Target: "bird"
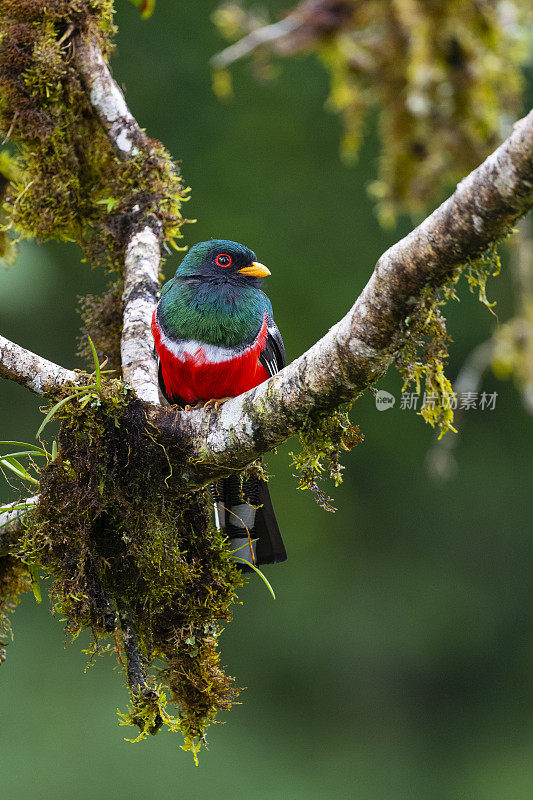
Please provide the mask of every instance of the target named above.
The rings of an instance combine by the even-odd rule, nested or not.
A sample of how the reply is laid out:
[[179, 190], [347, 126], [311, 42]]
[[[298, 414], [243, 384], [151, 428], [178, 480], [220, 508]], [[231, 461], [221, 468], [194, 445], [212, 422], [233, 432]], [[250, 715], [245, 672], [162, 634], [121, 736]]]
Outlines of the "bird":
[[[171, 279], [162, 287], [160, 299], [153, 313], [152, 330], [158, 362], [158, 376], [160, 392], [165, 401], [183, 408], [216, 406], [258, 385], [281, 370], [287, 362], [282, 336], [274, 320], [271, 302], [262, 289], [262, 279], [272, 274], [248, 247], [230, 240], [212, 239], [192, 246]], [[266, 481], [254, 474], [244, 477], [236, 473], [211, 485], [214, 507], [215, 524], [228, 538], [233, 554], [243, 571], [250, 571], [263, 564], [284, 562], [287, 557]]]

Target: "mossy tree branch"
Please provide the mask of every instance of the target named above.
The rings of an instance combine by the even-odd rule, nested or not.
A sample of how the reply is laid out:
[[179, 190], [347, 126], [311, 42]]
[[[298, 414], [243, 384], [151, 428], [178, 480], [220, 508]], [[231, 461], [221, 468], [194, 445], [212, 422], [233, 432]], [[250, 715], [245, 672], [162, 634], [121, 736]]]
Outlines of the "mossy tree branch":
[[[1, 506], [0, 517], [0, 557], [6, 556], [10, 553], [11, 549], [17, 542], [23, 530], [22, 519], [26, 511], [20, 507], [23, 503], [15, 502], [10, 504]], [[35, 505], [39, 501], [39, 496], [32, 496], [23, 501], [26, 506], [30, 507]]]
[[[121, 355], [123, 380], [134, 388], [139, 398], [158, 404], [157, 371], [150, 330], [151, 315], [159, 287], [160, 250], [162, 233], [161, 225], [153, 221], [133, 231], [126, 247], [124, 267], [125, 282], [123, 296], [123, 328], [121, 340]], [[113, 78], [97, 43], [94, 39], [77, 36], [74, 45], [75, 61], [87, 89], [90, 101], [119, 158], [126, 160], [136, 156], [142, 148], [150, 148], [149, 139], [139, 126], [126, 104], [123, 94]]]
[[79, 35], [74, 38], [74, 58], [78, 69], [87, 89], [90, 101], [101, 123], [108, 134], [117, 155], [124, 160], [138, 153], [141, 148], [147, 146], [148, 138], [131, 113], [126, 103], [122, 92], [112, 77], [108, 66], [98, 44], [94, 38]]
[[533, 206], [533, 112], [515, 124], [512, 134], [491, 156], [458, 185], [455, 193], [407, 236], [382, 255], [361, 295], [346, 316], [309, 350], [270, 380], [237, 398], [229, 400], [219, 412], [194, 411], [185, 413], [169, 408], [144, 406], [147, 418], [158, 431], [165, 446], [179, 445], [188, 449], [190, 467], [179, 478], [184, 491], [211, 480], [226, 469], [244, 466], [303, 428], [314, 415], [330, 411], [360, 395], [383, 375], [401, 345], [408, 318], [412, 316], [426, 289], [441, 286], [453, 277], [464, 263], [480, 254]]
[[[7, 578], [3, 593], [8, 600], [27, 588], [41, 567], [53, 577], [52, 598], [66, 616], [70, 633], [92, 628], [95, 654], [103, 637], [112, 636], [131, 691], [131, 708], [120, 720], [139, 727], [139, 740], [164, 726], [184, 733], [185, 745], [196, 756], [206, 729], [220, 710], [229, 708], [239, 692], [220, 666], [216, 643], [242, 581], [224, 535], [210, 524], [211, 496], [200, 487], [249, 463], [296, 432], [325, 449], [330, 420], [342, 431], [331, 443], [348, 443], [340, 407], [374, 384], [413, 335], [409, 320], [423, 318], [430, 294], [456, 275], [465, 261], [479, 255], [533, 205], [533, 113], [518, 123], [509, 139], [457, 188], [453, 196], [419, 227], [381, 257], [365, 289], [349, 313], [312, 348], [274, 378], [242, 396], [228, 401], [220, 412], [186, 412], [157, 405], [157, 378], [148, 323], [159, 289], [160, 244], [180, 235], [180, 205], [186, 194], [170, 155], [138, 127], [108, 69], [104, 57], [111, 47], [111, 0], [51, 3], [56, 27], [46, 25], [50, 3], [39, 0], [29, 42], [25, 19], [3, 20], [10, 35], [2, 39], [5, 57], [17, 69], [3, 70], [10, 101], [3, 110], [3, 126], [24, 146], [26, 184], [18, 186], [11, 205], [12, 223], [33, 236], [75, 238], [94, 261], [124, 272], [122, 358], [123, 377], [135, 390], [104, 376], [96, 362], [94, 380], [51, 363], [0, 338], [0, 373], [39, 393], [63, 395], [50, 411], [64, 418], [52, 454], [39, 472], [39, 498], [31, 498], [31, 513], [22, 521], [26, 508], [6, 508], [0, 515], [0, 550]], [[62, 91], [50, 98], [38, 55], [43, 48], [51, 58]], [[44, 158], [36, 125], [43, 112], [54, 136], [53, 158]], [[179, 720], [165, 712], [166, 697], [152, 672], [155, 657], [164, 659], [165, 668], [156, 672], [179, 709]], [[50, 161], [48, 193], [35, 191]], [[56, 197], [62, 195], [64, 219], [56, 225]], [[25, 120], [17, 121], [22, 96], [28, 106]], [[76, 7], [79, 21], [64, 18]], [[12, 16], [19, 14], [17, 0], [11, 0]], [[306, 8], [337, 6], [308, 2]], [[33, 58], [30, 70], [21, 55]], [[69, 391], [73, 382], [85, 388]], [[118, 342], [118, 324], [111, 338]]]
[[387, 0], [299, 0], [274, 24], [265, 26], [265, 16], [248, 3], [223, 2], [212, 18], [223, 37], [234, 42], [211, 59], [214, 91], [223, 99], [232, 93], [230, 66], [236, 61], [252, 54], [253, 73], [263, 81], [272, 76], [271, 61], [303, 53], [316, 58], [329, 77], [329, 92], [324, 108], [341, 116], [343, 124], [340, 145], [342, 157], [352, 163], [365, 137], [364, 120], [372, 110], [377, 114], [381, 152], [376, 180], [367, 186], [382, 224], [394, 224], [398, 213], [415, 213], [418, 218], [438, 194], [440, 188], [455, 183], [484, 159], [500, 140], [501, 119], [515, 118], [521, 111], [522, 66], [529, 60], [528, 33], [531, 5], [527, 0], [509, 0], [503, 15], [499, 5], [468, 0], [456, 4], [399, 2]]
[[0, 335], [0, 376], [16, 382], [30, 389], [37, 394], [44, 394], [56, 390], [76, 381], [77, 377], [76, 373], [52, 362], [28, 350]]
[[244, 466], [304, 428], [314, 416], [330, 411], [359, 396], [383, 375], [401, 346], [407, 323], [428, 287], [439, 287], [453, 277], [464, 262], [479, 255], [533, 206], [533, 112], [515, 124], [512, 134], [488, 159], [459, 184], [454, 194], [407, 236], [382, 255], [361, 295], [346, 316], [309, 350], [270, 380], [242, 395], [226, 402], [220, 411], [181, 411], [137, 400], [125, 410], [139, 426], [147, 423], [179, 467], [168, 480], [174, 491], [186, 493], [205, 484], [235, 468]]

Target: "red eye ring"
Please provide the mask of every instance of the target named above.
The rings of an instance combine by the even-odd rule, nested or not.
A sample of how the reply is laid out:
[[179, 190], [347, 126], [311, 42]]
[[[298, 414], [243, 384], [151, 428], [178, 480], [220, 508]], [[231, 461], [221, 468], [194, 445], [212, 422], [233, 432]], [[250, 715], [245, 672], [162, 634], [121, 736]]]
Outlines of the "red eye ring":
[[[223, 253], [216, 256], [215, 263], [220, 267], [226, 268], [232, 265], [232, 260], [230, 256], [226, 253]], [[225, 263], [222, 261], [225, 260]]]

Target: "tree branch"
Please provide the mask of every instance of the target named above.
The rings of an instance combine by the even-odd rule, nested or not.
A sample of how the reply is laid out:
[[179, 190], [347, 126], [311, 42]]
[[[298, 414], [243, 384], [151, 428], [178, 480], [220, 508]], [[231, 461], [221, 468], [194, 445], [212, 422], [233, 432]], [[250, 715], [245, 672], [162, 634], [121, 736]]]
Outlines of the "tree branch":
[[[122, 370], [124, 382], [130, 384], [139, 398], [155, 404], [159, 403], [158, 394], [157, 367], [150, 329], [151, 316], [160, 286], [159, 279], [161, 233], [159, 226], [144, 224], [142, 228], [133, 232], [126, 247], [124, 271], [125, 282], [123, 296], [123, 328], [121, 342]], [[96, 41], [78, 36], [75, 42], [75, 61], [88, 91], [90, 101], [116, 152], [121, 159], [126, 160], [133, 157], [149, 144], [148, 138], [131, 114], [120, 89], [114, 80]]]
[[287, 55], [307, 49], [315, 42], [349, 26], [357, 6], [361, 5], [360, 0], [302, 0], [286, 16], [276, 23], [253, 28], [248, 34], [212, 57], [211, 66], [215, 69], [224, 69], [262, 46], [283, 55]]
[[147, 138], [128, 108], [122, 92], [112, 77], [108, 66], [95, 40], [77, 35], [74, 40], [74, 56], [77, 67], [88, 91], [89, 99], [120, 158], [127, 159], [139, 153], [141, 147], [146, 144]]
[[159, 289], [160, 239], [149, 225], [131, 237], [126, 251], [125, 266], [125, 283], [123, 297], [124, 308], [121, 346], [122, 368], [124, 381], [132, 386], [139, 398], [154, 404], [159, 404], [158, 390], [157, 367], [154, 355], [154, 345], [150, 328], [152, 312], [156, 302]]
[[22, 517], [26, 514], [26, 510], [17, 507], [23, 504], [29, 507], [35, 505], [39, 499], [38, 495], [26, 499], [20, 502], [19, 501], [4, 505], [0, 505], [0, 508], [5, 510], [0, 511], [0, 557], [8, 555], [20, 536], [23, 530], [22, 521]]
[[292, 32], [301, 25], [300, 19], [292, 18], [290, 15], [278, 22], [253, 30], [233, 44], [221, 51], [211, 58], [211, 66], [216, 69], [223, 69], [246, 56], [262, 45], [272, 45]]
[[[479, 167], [460, 183], [452, 196], [411, 233], [381, 256], [362, 294], [347, 315], [306, 353], [264, 384], [226, 403], [220, 412], [184, 411], [156, 406], [156, 378], [149, 327], [149, 319], [158, 286], [159, 243], [157, 231], [146, 226], [132, 236], [126, 252], [125, 329], [122, 344], [124, 368], [141, 401], [132, 404], [131, 412], [157, 429], [161, 442], [176, 461], [186, 453], [188, 462], [174, 480], [179, 493], [191, 491], [236, 468], [244, 466], [300, 430], [318, 413], [327, 412], [360, 395], [383, 375], [399, 349], [406, 320], [413, 313], [426, 288], [442, 286], [468, 258], [475, 258], [533, 206], [533, 112], [516, 124], [510, 137]], [[91, 44], [87, 58], [78, 51], [95, 107], [113, 140], [122, 140], [132, 124], [121, 94]], [[8, 350], [0, 350], [2, 372], [35, 390], [46, 391], [76, 376], [20, 348], [15, 359], [8, 357], [18, 346], [8, 342]], [[21, 366], [20, 356], [31, 356], [32, 366]], [[112, 100], [105, 102], [108, 89]], [[93, 65], [99, 75], [90, 74]]]
[[24, 348], [0, 335], [0, 376], [14, 381], [30, 389], [37, 394], [43, 394], [59, 389], [67, 383], [75, 383], [78, 377], [76, 373], [66, 369]]
[[147, 419], [161, 433], [161, 442], [167, 447], [179, 446], [187, 449], [190, 467], [179, 473], [179, 491], [187, 491], [213, 480], [226, 470], [244, 466], [279, 444], [305, 425], [313, 414], [334, 409], [344, 402], [355, 398], [377, 381], [385, 372], [401, 343], [399, 339], [406, 318], [412, 314], [425, 289], [443, 285], [468, 258], [475, 258], [533, 206], [533, 112], [515, 124], [512, 134], [486, 161], [459, 184], [453, 195], [407, 236], [382, 255], [361, 295], [347, 315], [309, 350], [271, 379], [237, 398], [227, 401], [220, 411], [207, 413], [201, 411], [181, 412], [171, 408], [143, 406]]

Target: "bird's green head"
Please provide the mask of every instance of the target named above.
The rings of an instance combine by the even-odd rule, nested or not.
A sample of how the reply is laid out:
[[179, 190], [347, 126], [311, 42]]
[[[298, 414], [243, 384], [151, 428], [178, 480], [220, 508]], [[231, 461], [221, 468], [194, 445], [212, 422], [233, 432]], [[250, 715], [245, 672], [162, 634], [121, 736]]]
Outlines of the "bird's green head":
[[202, 282], [228, 284], [236, 286], [247, 286], [254, 285], [259, 287], [261, 279], [270, 275], [270, 271], [263, 265], [258, 262], [255, 253], [245, 246], [233, 241], [221, 239], [212, 239], [205, 242], [200, 242], [191, 248], [178, 268], [175, 276], [189, 282], [197, 280]]
[[269, 275], [269, 270], [257, 261], [255, 253], [243, 245], [229, 240], [213, 239], [197, 244], [191, 248], [178, 268], [174, 277], [163, 286], [158, 309], [158, 322], [166, 326], [166, 330], [182, 338], [193, 339], [219, 345], [230, 346], [254, 339], [263, 322], [265, 313], [272, 314], [272, 308], [268, 298], [261, 289], [261, 279]]

